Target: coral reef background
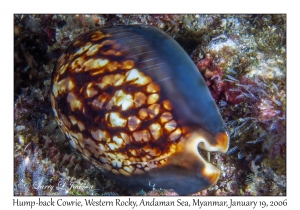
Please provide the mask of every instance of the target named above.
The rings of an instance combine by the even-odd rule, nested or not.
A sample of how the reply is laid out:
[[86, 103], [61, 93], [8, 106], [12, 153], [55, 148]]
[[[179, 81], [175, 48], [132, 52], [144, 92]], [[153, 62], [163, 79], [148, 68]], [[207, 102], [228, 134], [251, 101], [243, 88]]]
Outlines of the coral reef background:
[[202, 74], [218, 106], [229, 131], [231, 139], [230, 148], [227, 154], [210, 153], [199, 151], [221, 170], [221, 176], [216, 185], [193, 195], [286, 195], [286, 14], [252, 15], [212, 15], [196, 14], [166, 15], [52, 15], [28, 15], [15, 14], [14, 19], [14, 195], [177, 195], [172, 189], [162, 189], [149, 183], [150, 190], [129, 186], [112, 179], [103, 172], [96, 169], [82, 158], [70, 146], [57, 126], [52, 112], [50, 100], [50, 88], [52, 71], [59, 56], [74, 37], [85, 31], [95, 27], [123, 24], [133, 24], [154, 25], [171, 35], [188, 53]]

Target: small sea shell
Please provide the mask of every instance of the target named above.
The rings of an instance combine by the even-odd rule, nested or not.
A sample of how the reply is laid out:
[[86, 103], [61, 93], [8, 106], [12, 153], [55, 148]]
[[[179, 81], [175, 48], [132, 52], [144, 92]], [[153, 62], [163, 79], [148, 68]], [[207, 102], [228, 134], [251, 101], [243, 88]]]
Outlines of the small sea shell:
[[99, 168], [109, 171], [128, 182], [132, 181], [142, 184], [154, 183], [157, 187], [174, 189], [178, 194], [190, 194], [209, 187], [217, 181], [220, 173], [219, 169], [204, 160], [199, 153], [199, 148], [211, 151], [219, 151], [224, 153], [228, 150], [229, 139], [218, 110], [201, 75], [192, 61], [179, 44], [163, 31], [151, 26], [117, 26], [93, 29], [75, 38], [59, 59], [52, 80], [51, 99], [54, 113], [60, 127], [72, 145], [88, 160]]

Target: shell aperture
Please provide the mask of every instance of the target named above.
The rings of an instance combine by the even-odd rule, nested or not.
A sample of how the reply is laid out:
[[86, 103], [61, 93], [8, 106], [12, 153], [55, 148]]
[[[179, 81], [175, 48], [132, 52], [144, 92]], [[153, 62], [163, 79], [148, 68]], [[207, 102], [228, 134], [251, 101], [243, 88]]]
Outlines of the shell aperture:
[[192, 61], [178, 43], [163, 31], [151, 26], [117, 26], [97, 28], [82, 34], [73, 40], [59, 59], [52, 80], [51, 100], [54, 113], [60, 127], [73, 147], [77, 149], [83, 156], [97, 167], [128, 180], [143, 184], [150, 182], [162, 188], [171, 188], [180, 194], [189, 194], [199, 191], [212, 185], [217, 181], [220, 173], [219, 169], [204, 160], [199, 153], [199, 147], [209, 151], [226, 152], [228, 148], [229, 138], [218, 110], [200, 73]]

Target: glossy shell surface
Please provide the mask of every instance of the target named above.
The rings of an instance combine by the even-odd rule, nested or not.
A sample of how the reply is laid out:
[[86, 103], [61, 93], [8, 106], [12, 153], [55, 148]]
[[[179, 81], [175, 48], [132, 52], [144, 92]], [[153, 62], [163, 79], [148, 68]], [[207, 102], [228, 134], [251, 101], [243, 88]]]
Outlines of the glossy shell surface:
[[227, 152], [229, 140], [220, 115], [216, 106], [201, 75], [192, 61], [175, 40], [157, 28], [148, 26], [117, 26], [93, 29], [75, 38], [59, 59], [53, 74], [52, 82], [51, 99], [54, 113], [60, 127], [73, 147], [97, 167], [123, 178], [143, 184], [150, 182], [161, 188], [171, 188], [180, 194], [189, 194], [199, 191], [212, 185], [217, 181], [220, 173], [219, 169], [203, 159], [199, 153], [199, 148], [211, 151]]

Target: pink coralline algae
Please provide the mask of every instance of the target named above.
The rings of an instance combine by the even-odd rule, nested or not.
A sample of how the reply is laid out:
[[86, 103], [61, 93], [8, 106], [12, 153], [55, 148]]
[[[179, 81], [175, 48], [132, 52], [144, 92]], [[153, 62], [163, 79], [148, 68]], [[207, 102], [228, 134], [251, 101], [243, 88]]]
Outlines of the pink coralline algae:
[[234, 84], [231, 83], [222, 79], [224, 73], [222, 68], [217, 65], [209, 54], [207, 54], [205, 58], [199, 62], [198, 61], [197, 66], [200, 71], [205, 79], [211, 93], [213, 97], [216, 101], [221, 100], [225, 101], [230, 104], [236, 104], [241, 103], [242, 99], [238, 97], [241, 93], [241, 89], [234, 88]]
[[56, 41], [55, 37], [55, 33], [56, 33], [54, 28], [48, 27], [47, 26], [44, 30], [44, 31], [47, 35], [47, 42], [51, 47]]

